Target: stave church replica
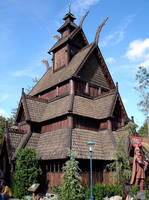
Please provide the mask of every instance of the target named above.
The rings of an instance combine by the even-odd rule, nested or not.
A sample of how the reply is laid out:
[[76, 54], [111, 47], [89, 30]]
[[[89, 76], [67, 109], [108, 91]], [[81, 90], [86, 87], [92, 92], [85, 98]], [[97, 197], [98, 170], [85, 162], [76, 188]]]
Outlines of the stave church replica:
[[52, 67], [49, 67], [47, 60], [42, 61], [46, 64], [46, 72], [31, 90], [29, 94], [25, 94], [23, 89], [16, 116], [15, 124], [15, 128], [8, 128], [6, 125], [0, 157], [0, 168], [7, 183], [10, 182], [10, 178], [14, 170], [14, 162], [19, 149], [27, 147], [33, 147], [36, 151], [43, 174], [41, 185], [47, 188], [56, 184], [61, 184], [62, 168], [65, 162], [69, 159], [68, 152], [68, 148], [77, 153], [77, 159], [81, 168], [82, 184], [89, 184], [90, 180], [89, 169], [89, 160], [90, 158], [88, 150], [87, 143], [91, 138], [95, 144], [93, 155], [93, 183], [99, 182], [110, 183], [110, 172], [106, 169], [106, 165], [111, 162], [114, 158], [113, 154], [116, 150], [116, 146], [121, 135], [126, 133], [122, 128], [128, 123], [129, 119], [126, 112], [118, 90], [118, 84], [115, 85], [99, 48], [98, 43], [100, 32], [106, 20], [99, 26], [93, 42], [90, 45], [83, 31], [82, 26], [84, 20], [87, 14], [82, 18], [79, 25], [74, 24], [75, 16], [69, 11], [64, 17], [64, 24], [57, 30], [61, 36], [56, 35], [57, 41], [48, 53], [53, 53]]

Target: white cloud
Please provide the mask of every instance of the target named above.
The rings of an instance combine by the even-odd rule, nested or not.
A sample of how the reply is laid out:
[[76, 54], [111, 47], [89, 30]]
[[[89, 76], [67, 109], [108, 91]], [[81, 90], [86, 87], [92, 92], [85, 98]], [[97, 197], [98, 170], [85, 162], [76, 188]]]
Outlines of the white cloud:
[[109, 57], [105, 59], [106, 61], [106, 63], [110, 64], [115, 62], [115, 59], [113, 57]]
[[149, 38], [145, 38], [147, 39], [141, 40], [142, 39], [135, 40], [131, 42], [130, 43], [127, 51], [125, 55], [129, 60], [135, 62], [139, 62], [138, 65], [143, 65], [143, 66], [148, 68], [149, 66]]
[[120, 43], [124, 38], [125, 36], [126, 30], [128, 26], [133, 20], [135, 16], [136, 15], [129, 15], [131, 16], [127, 16], [124, 20], [124, 21], [116, 31], [111, 34], [110, 34], [103, 39], [103, 41], [102, 41], [100, 46], [104, 47], [105, 45], [106, 47], [109, 42], [113, 45]]
[[0, 115], [7, 113], [4, 111], [6, 110], [0, 109], [0, 110]]
[[88, 10], [90, 6], [97, 4], [100, 0], [82, 0], [84, 1], [80, 0], [74, 0], [72, 3], [71, 8], [72, 12], [77, 15], [82, 15], [82, 13], [86, 10]]
[[129, 45], [128, 50], [126, 53], [126, 57], [131, 60], [141, 59], [145, 57], [147, 52], [149, 49], [149, 38], [148, 38], [144, 40], [136, 40], [132, 41]]

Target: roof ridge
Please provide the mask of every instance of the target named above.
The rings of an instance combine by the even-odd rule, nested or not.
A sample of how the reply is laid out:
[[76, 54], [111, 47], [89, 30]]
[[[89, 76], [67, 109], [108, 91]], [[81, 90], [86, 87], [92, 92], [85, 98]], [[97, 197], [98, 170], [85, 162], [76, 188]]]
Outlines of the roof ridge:
[[33, 96], [29, 95], [26, 95], [26, 99], [28, 99], [38, 101], [45, 103], [48, 103], [48, 99], [44, 99], [40, 97]]
[[91, 51], [92, 53], [95, 47], [96, 47], [94, 43], [91, 43], [87, 45], [81, 49], [78, 53], [80, 53], [85, 50], [85, 49], [90, 47], [89, 51], [86, 53], [86, 57], [85, 55], [82, 61], [76, 71], [74, 72], [73, 76], [77, 76], [76, 75], [81, 69], [83, 65], [86, 61], [88, 58], [90, 54]]
[[30, 94], [38, 83], [42, 80], [40, 79], [44, 79], [43, 78], [47, 73], [51, 72], [52, 68], [53, 67], [49, 68], [50, 69], [46, 71], [41, 77], [38, 81], [33, 87], [29, 93], [27, 94], [31, 96]]
[[105, 92], [102, 94], [94, 98], [94, 100], [96, 100], [102, 98], [106, 96], [112, 95], [112, 94], [116, 93], [117, 89], [115, 88], [107, 92]]
[[28, 133], [24, 135], [24, 138], [23, 136], [19, 144], [14, 153], [12, 157], [12, 159], [13, 161], [16, 157], [19, 150], [25, 147], [32, 134], [32, 133], [30, 130]]
[[17, 133], [26, 134], [27, 132], [27, 131], [20, 129], [8, 128], [8, 133], [11, 133], [9, 132], [13, 133]]
[[48, 100], [48, 104], [52, 102], [56, 101], [67, 96], [70, 96], [69, 92], [66, 93], [60, 96], [57, 96], [53, 98]]

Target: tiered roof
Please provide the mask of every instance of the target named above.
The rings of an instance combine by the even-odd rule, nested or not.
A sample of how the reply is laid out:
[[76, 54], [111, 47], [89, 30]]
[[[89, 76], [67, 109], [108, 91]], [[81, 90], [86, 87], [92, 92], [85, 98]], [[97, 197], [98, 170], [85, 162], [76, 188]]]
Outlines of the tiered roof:
[[89, 130], [74, 128], [76, 129], [61, 129], [54, 131], [43, 133], [42, 134], [36, 133], [27, 133], [21, 134], [17, 133], [13, 133], [13, 130], [9, 129], [9, 135], [11, 143], [10, 142], [11, 159], [15, 159], [17, 153], [19, 149], [27, 147], [34, 147], [36, 151], [39, 158], [39, 159], [43, 160], [56, 159], [64, 159], [68, 157], [68, 154], [67, 149], [71, 147], [72, 151], [76, 152], [77, 154], [77, 158], [88, 159], [89, 159], [88, 149], [87, 147], [87, 143], [90, 139], [91, 137], [95, 144], [93, 156], [93, 159], [104, 160], [114, 160], [114, 152], [116, 151], [116, 147], [121, 135], [126, 135], [126, 131], [121, 130], [112, 132], [108, 130], [93, 131]]
[[[67, 66], [61, 68], [55, 71], [51, 68], [46, 72], [33, 88], [29, 94], [30, 95], [26, 95], [23, 90], [17, 114], [16, 121], [21, 116], [21, 112], [24, 112], [26, 122], [32, 122], [39, 124], [58, 117], [70, 114], [72, 115], [85, 117], [98, 120], [107, 119], [113, 116], [114, 107], [117, 101], [119, 101], [126, 115], [127, 116], [119, 94], [118, 89], [115, 85], [109, 72], [100, 50], [97, 45], [97, 36], [99, 36], [99, 31], [96, 35], [96, 42], [90, 43], [89, 45], [81, 27], [84, 19], [81, 21], [80, 26], [76, 26], [73, 22], [74, 18], [69, 12], [65, 17], [66, 22], [61, 27], [58, 31], [61, 32], [68, 26], [72, 31], [67, 35], [58, 40], [58, 42], [51, 48], [49, 52], [54, 52], [64, 44], [73, 42], [73, 39], [80, 34], [83, 39], [83, 45], [71, 59]], [[39, 158], [43, 160], [54, 159], [62, 159], [67, 158], [67, 148], [70, 148], [77, 153], [79, 158], [89, 159], [89, 156], [86, 144], [91, 138], [95, 143], [95, 150], [93, 155], [93, 159], [104, 160], [114, 160], [113, 153], [116, 150], [116, 146], [118, 141], [119, 135], [124, 134], [124, 131], [119, 131], [113, 132], [107, 129], [104, 130], [94, 131], [76, 128], [65, 128], [43, 133], [42, 134], [30, 131], [25, 133], [18, 129], [18, 130], [7, 129], [7, 133], [5, 139], [9, 144], [10, 158], [14, 160], [19, 149], [29, 146], [34, 147]], [[53, 87], [53, 88], [66, 81], [71, 79], [85, 81], [98, 87], [105, 88], [108, 92], [101, 95], [96, 98], [77, 94], [65, 94], [62, 96], [58, 96], [49, 100], [41, 99], [40, 95]]]

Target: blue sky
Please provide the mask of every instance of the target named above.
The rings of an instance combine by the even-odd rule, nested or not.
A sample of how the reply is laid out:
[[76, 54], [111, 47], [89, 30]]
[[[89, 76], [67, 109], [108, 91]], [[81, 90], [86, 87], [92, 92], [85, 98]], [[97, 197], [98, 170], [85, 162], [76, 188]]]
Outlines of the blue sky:
[[[51, 66], [51, 56], [46, 53], [57, 40], [52, 36], [58, 32], [56, 31], [63, 23], [62, 19], [68, 10], [68, 0], [6, 0], [4, 1], [0, 1], [0, 81], [0, 115], [7, 117], [9, 117], [13, 108], [16, 108], [21, 96], [21, 89], [33, 85], [32, 80], [35, 76], [39, 78], [45, 73], [46, 69], [45, 65], [40, 61], [47, 58]], [[137, 104], [139, 100], [139, 97], [134, 89], [136, 84], [135, 80], [135, 76], [138, 66], [143, 65], [149, 69], [149, 40], [148, 29], [149, 11], [148, 13], [149, 4], [149, 0], [76, 0], [71, 0], [71, 11], [77, 19], [76, 22], [77, 25], [82, 17], [88, 9], [90, 12], [83, 24], [83, 29], [90, 44], [94, 39], [97, 28], [107, 15], [109, 18], [106, 24], [102, 29], [99, 40], [99, 47], [107, 63], [107, 65], [114, 81], [119, 83], [119, 90], [127, 112], [129, 117], [134, 116], [135, 118], [135, 122], [140, 125], [144, 122], [145, 117], [138, 109]]]

